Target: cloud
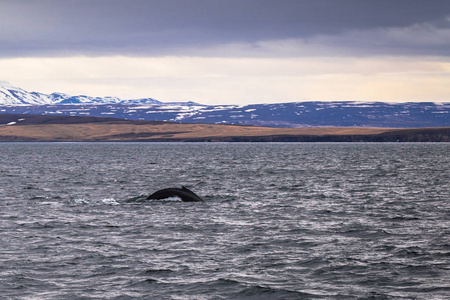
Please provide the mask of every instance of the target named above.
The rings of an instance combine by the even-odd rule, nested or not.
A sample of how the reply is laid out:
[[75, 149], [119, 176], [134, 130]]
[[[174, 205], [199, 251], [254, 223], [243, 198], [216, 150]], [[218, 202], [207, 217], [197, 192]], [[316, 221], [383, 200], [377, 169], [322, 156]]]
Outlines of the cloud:
[[96, 96], [117, 96], [125, 98], [153, 97], [163, 101], [190, 100], [206, 103], [246, 103], [315, 100], [443, 101], [447, 101], [449, 72], [450, 26], [450, 0], [384, 0], [372, 1], [350, 0], [331, 1], [325, 0], [226, 0], [57, 0], [25, 1], [1, 0], [0, 5], [0, 78], [26, 89], [49, 93], [55, 91]]
[[296, 38], [258, 41], [253, 43], [234, 43], [215, 45], [208, 48], [185, 48], [182, 52], [200, 56], [235, 57], [302, 57], [313, 56], [333, 57], [389, 56], [423, 55], [428, 56], [450, 56], [450, 18], [446, 18], [432, 23], [413, 24], [407, 27], [380, 28], [364, 30], [350, 30], [334, 35], [317, 35], [307, 38]]
[[[268, 0], [163, 0], [57, 0], [29, 1], [2, 0], [0, 4], [0, 57], [62, 56], [106, 56], [116, 55], [145, 57], [175, 55], [240, 56], [257, 55], [263, 56], [309, 55], [315, 52], [327, 55], [335, 50], [338, 54], [350, 52], [395, 54], [407, 50], [416, 34], [421, 34], [422, 44], [416, 45], [423, 53], [434, 54], [444, 52], [444, 46], [436, 42], [449, 25], [447, 20], [450, 2], [445, 0], [430, 0], [425, 3], [421, 0], [373, 1], [347, 0], [334, 1]], [[427, 30], [436, 37], [426, 40]], [[228, 49], [234, 50], [230, 52], [213, 52]], [[377, 43], [379, 36], [381, 43]]]
[[112, 57], [28, 58], [0, 59], [0, 78], [28, 90], [48, 93], [55, 92], [62, 92], [95, 96], [117, 96], [128, 99], [133, 98], [150, 97], [165, 101], [191, 100], [207, 104], [227, 103], [231, 104], [283, 102], [311, 100], [406, 101], [447, 101], [450, 90], [448, 79], [450, 75], [450, 59], [443, 57], [381, 57], [361, 58], [345, 57], [338, 59], [331, 57], [267, 58], [216, 58], [194, 57], [148, 57], [144, 58], [116, 56]]
[[414, 55], [439, 55], [446, 56], [450, 55], [449, 46], [450, 48], [450, 18], [444, 18], [438, 22], [414, 24], [407, 27], [403, 27], [381, 28], [364, 31], [356, 30], [352, 30], [336, 36], [319, 36], [313, 39], [315, 43], [331, 48], [335, 46], [353, 53], [370, 55], [377, 54]]

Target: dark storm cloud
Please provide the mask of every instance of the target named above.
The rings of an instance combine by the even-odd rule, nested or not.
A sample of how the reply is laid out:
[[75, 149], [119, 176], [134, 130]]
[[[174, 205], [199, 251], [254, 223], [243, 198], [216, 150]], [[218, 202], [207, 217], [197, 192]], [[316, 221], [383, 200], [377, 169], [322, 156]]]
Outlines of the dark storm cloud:
[[[416, 33], [426, 34], [427, 29], [436, 39], [445, 38], [439, 42], [419, 36], [422, 40], [415, 45], [423, 53], [445, 53], [448, 49], [450, 1], [443, 0], [372, 0], [227, 0], [163, 0], [159, 1], [145, 0], [50, 0], [36, 1], [18, 0], [0, 0], [0, 57], [46, 55], [161, 55], [202, 53], [202, 49], [213, 49], [219, 45], [254, 45], [266, 41], [294, 40], [293, 47], [308, 48], [308, 43], [325, 47], [360, 48], [362, 52], [376, 49], [380, 52], [392, 52], [410, 49]], [[239, 55], [239, 47], [231, 49], [231, 55]], [[374, 43], [371, 38], [381, 39]], [[372, 48], [371, 42], [379, 46]], [[287, 52], [295, 56], [296, 51]], [[310, 51], [315, 51], [315, 47], [311, 47]], [[366, 45], [359, 45], [361, 40]], [[406, 39], [402, 34], [409, 35]]]

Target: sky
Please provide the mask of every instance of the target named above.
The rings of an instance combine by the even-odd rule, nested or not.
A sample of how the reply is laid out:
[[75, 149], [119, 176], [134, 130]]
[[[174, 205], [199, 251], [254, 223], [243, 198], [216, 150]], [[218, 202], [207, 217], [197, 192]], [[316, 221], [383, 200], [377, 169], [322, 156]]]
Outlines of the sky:
[[27, 90], [47, 93], [62, 92], [74, 95], [113, 96], [129, 99], [150, 97], [162, 101], [193, 101], [205, 104], [241, 104], [310, 101], [382, 101], [391, 102], [450, 102], [450, 1], [444, 0], [137, 0], [0, 0], [0, 79]]

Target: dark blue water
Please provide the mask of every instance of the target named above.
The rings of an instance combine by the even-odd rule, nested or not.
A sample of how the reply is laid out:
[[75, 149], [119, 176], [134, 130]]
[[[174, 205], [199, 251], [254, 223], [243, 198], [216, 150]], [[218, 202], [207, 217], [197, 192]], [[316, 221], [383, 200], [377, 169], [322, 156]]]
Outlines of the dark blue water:
[[[136, 143], [86, 144], [82, 143], [14, 144], [0, 143], [0, 297], [8, 299], [360, 299], [450, 299], [450, 144], [152, 144]], [[204, 198], [205, 203], [189, 203], [172, 201], [138, 202], [128, 199], [151, 193], [160, 188], [185, 185]]]

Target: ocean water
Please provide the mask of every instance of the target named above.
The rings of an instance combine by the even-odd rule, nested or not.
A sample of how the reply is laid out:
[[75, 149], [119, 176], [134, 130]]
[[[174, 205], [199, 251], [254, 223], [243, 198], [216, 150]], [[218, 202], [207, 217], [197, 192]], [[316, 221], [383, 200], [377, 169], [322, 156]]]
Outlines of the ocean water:
[[[193, 143], [1, 143], [0, 148], [0, 298], [5, 299], [450, 299], [450, 144], [443, 144], [247, 143]], [[205, 199], [204, 203], [189, 203], [174, 201], [136, 201], [161, 188], [182, 186], [186, 186]]]

